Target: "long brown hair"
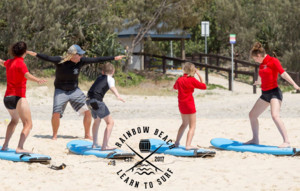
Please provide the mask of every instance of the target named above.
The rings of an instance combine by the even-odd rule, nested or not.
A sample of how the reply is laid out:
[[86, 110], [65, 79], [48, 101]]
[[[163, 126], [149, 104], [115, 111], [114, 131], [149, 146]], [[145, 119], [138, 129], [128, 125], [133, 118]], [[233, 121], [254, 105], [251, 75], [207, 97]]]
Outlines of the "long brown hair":
[[266, 52], [264, 48], [263, 48], [261, 43], [257, 42], [253, 45], [253, 46], [250, 52], [250, 55], [251, 57], [261, 55], [262, 57], [265, 56]]

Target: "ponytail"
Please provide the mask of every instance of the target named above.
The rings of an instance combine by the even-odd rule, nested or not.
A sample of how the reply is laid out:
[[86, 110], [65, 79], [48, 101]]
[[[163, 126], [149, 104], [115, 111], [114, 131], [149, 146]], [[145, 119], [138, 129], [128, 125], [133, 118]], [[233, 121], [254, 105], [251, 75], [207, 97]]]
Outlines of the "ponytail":
[[263, 56], [267, 53], [266, 52], [264, 48], [263, 48], [261, 43], [257, 42], [253, 45], [253, 46], [250, 52], [251, 57], [260, 55]]

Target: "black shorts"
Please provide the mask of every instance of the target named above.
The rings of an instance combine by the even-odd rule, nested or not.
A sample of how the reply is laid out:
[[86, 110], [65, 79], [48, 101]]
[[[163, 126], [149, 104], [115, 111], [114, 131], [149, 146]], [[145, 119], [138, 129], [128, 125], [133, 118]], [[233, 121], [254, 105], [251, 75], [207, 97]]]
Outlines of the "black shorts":
[[17, 96], [6, 96], [8, 97], [4, 97], [4, 104], [7, 109], [12, 109], [10, 110], [16, 109], [17, 104], [20, 98], [21, 100], [21, 97]]
[[86, 103], [91, 111], [92, 116], [95, 120], [98, 116], [101, 119], [109, 115], [110, 113], [109, 109], [107, 107], [104, 102], [102, 102], [96, 99], [87, 99]]
[[266, 91], [262, 91], [262, 95], [259, 97], [265, 101], [270, 103], [271, 99], [274, 98], [280, 100], [281, 102], [283, 98], [282, 93], [279, 87]]

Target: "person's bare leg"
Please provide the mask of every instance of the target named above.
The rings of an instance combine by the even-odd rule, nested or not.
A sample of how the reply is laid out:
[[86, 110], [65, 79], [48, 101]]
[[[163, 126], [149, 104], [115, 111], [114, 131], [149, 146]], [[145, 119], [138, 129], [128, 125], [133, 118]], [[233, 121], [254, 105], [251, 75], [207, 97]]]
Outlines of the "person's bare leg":
[[107, 126], [106, 127], [104, 134], [102, 148], [101, 150], [113, 150], [117, 148], [114, 147], [109, 147], [108, 144], [109, 139], [112, 131], [113, 125], [114, 127], [114, 122], [111, 116], [112, 115], [109, 115], [103, 118], [105, 121]]
[[83, 123], [85, 131], [85, 135], [84, 138], [87, 139], [91, 139], [92, 141], [92, 138], [90, 134], [90, 129], [92, 120], [92, 116], [90, 111], [88, 109], [86, 112], [85, 110], [84, 116]]
[[32, 128], [32, 122], [30, 109], [27, 101], [26, 98], [21, 98], [18, 102], [17, 107], [16, 109], [22, 121], [23, 125], [23, 129], [21, 133], [20, 138], [17, 149], [16, 148], [16, 153], [32, 153], [29, 151], [24, 149], [24, 144]]
[[98, 116], [95, 120], [94, 118], [93, 128], [92, 126], [93, 143], [92, 148], [95, 148], [99, 146], [98, 141], [98, 132], [101, 120]]
[[175, 143], [175, 145], [177, 148], [180, 144], [180, 141], [184, 132], [187, 127], [189, 123], [189, 118], [188, 114], [181, 114], [182, 122], [182, 123], [178, 131]]
[[13, 133], [14, 133], [16, 127], [19, 121], [19, 116], [16, 109], [12, 110], [8, 109], [8, 111], [11, 117], [11, 120], [7, 127], [6, 135], [5, 137], [5, 141], [3, 145], [1, 150], [7, 150], [8, 148], [9, 142]]
[[56, 140], [57, 138], [58, 129], [60, 124], [60, 113], [55, 113], [57, 112], [53, 113], [51, 123], [52, 121], [52, 127], [53, 133], [52, 140]]
[[266, 109], [269, 105], [269, 103], [265, 101], [260, 98], [256, 101], [256, 103], [255, 104], [249, 113], [249, 117], [252, 130], [253, 135], [252, 139], [244, 143], [245, 144], [259, 144], [259, 125], [258, 118]]
[[196, 126], [196, 113], [192, 114], [189, 114], [189, 130], [187, 135], [186, 146], [186, 150], [194, 149], [198, 149], [198, 147], [192, 146], [191, 143], [195, 132]]
[[282, 144], [279, 146], [278, 147], [282, 148], [291, 146], [288, 138], [287, 131], [284, 124], [281, 119], [280, 116], [281, 101], [277, 99], [271, 99], [270, 103], [271, 107], [271, 112], [272, 118], [278, 129], [283, 139], [283, 144]]

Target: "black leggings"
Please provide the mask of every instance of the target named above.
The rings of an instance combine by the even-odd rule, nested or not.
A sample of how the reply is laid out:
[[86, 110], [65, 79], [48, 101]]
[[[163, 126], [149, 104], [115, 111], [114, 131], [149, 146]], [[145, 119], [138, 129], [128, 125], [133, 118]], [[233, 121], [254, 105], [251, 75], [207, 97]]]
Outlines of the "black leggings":
[[16, 109], [17, 104], [20, 98], [21, 100], [21, 97], [17, 96], [6, 96], [8, 97], [4, 97], [4, 104], [7, 109], [12, 109], [10, 110]]

